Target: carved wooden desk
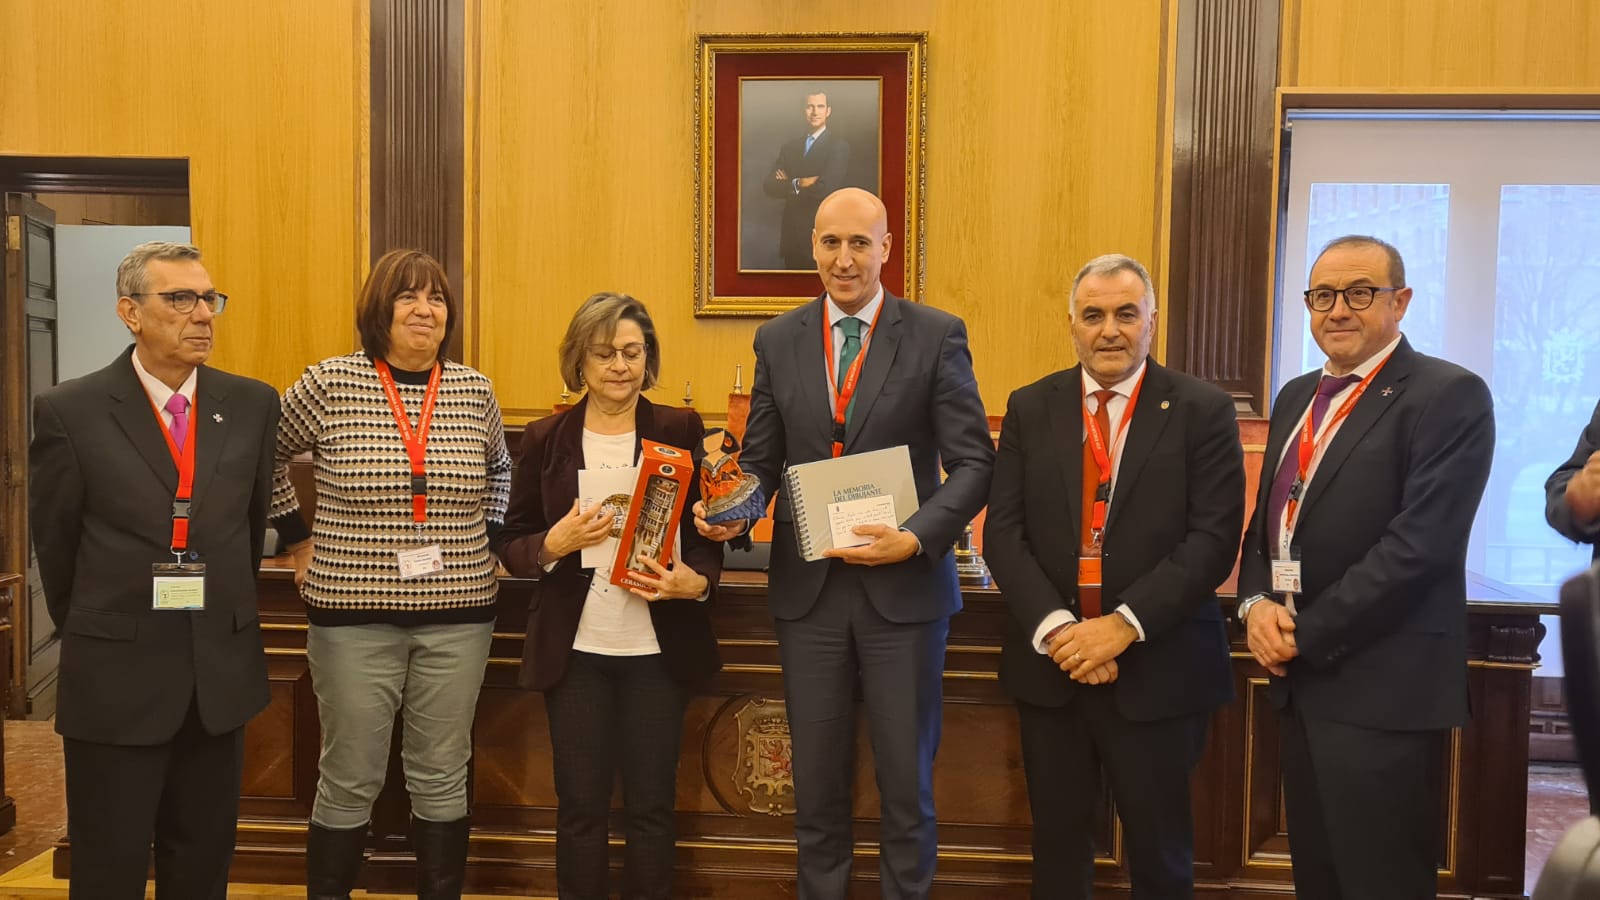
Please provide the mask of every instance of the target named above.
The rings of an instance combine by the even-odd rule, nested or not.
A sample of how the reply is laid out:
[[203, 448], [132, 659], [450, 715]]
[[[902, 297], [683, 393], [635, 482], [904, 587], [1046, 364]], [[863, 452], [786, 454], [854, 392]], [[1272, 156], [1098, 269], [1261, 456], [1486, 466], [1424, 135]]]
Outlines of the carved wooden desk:
[[[682, 896], [750, 899], [793, 896], [794, 847], [787, 809], [787, 730], [777, 649], [761, 573], [727, 573], [714, 617], [727, 668], [690, 704], [683, 736], [678, 787], [680, 884]], [[996, 590], [968, 590], [965, 610], [953, 619], [946, 668], [944, 734], [935, 774], [940, 831], [938, 898], [1026, 898], [1029, 875], [1029, 816], [1013, 706], [1000, 689], [995, 675], [1006, 610]], [[1475, 719], [1450, 742], [1445, 797], [1447, 832], [1441, 841], [1441, 896], [1522, 897], [1530, 682], [1544, 608], [1503, 598], [1471, 604], [1471, 692]], [[531, 581], [507, 580], [502, 588], [495, 640], [476, 719], [469, 892], [554, 895], [554, 799], [543, 697], [514, 687]], [[304, 654], [306, 622], [287, 570], [271, 568], [262, 574], [262, 622], [268, 647], [273, 703], [249, 725], [235, 880], [294, 883], [303, 878], [304, 831], [315, 789], [319, 740], [316, 708]], [[1278, 771], [1276, 717], [1265, 695], [1265, 676], [1234, 634], [1238, 702], [1217, 713], [1195, 782], [1197, 879], [1216, 896], [1280, 898], [1292, 894]], [[374, 818], [374, 845], [364, 884], [370, 889], [405, 891], [413, 884], [406, 821], [409, 809], [395, 758]], [[876, 794], [864, 728], [858, 754], [857, 897], [876, 897]], [[1100, 883], [1106, 896], [1125, 896], [1127, 882], [1113, 816], [1105, 816]], [[620, 823], [613, 821], [614, 849], [620, 849]], [[68, 849], [57, 852], [58, 872]]]

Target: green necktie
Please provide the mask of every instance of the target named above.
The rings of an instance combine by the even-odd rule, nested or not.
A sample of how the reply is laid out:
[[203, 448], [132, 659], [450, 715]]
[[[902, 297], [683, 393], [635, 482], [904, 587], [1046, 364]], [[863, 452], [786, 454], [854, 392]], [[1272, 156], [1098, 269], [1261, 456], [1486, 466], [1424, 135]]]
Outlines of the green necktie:
[[[862, 348], [861, 333], [862, 322], [859, 318], [848, 316], [841, 319], [837, 324], [845, 336], [841, 349], [837, 372], [836, 390], [843, 391], [849, 369], [859, 355]], [[846, 410], [846, 422], [847, 426], [855, 404], [855, 398], [853, 394]]]

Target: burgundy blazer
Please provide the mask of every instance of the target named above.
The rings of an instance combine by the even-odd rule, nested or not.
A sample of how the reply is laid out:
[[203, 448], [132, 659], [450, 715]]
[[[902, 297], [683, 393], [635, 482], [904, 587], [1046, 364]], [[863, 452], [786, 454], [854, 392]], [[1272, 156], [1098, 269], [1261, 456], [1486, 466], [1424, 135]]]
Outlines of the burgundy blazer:
[[[578, 493], [578, 471], [584, 467], [582, 439], [587, 397], [569, 410], [529, 424], [523, 433], [520, 453], [513, 475], [507, 518], [494, 543], [494, 550], [513, 576], [539, 578], [531, 605], [518, 684], [539, 691], [556, 685], [563, 677], [594, 570], [581, 567], [577, 551], [561, 559], [552, 571], [545, 572], [537, 560], [550, 525], [568, 513]], [[708, 615], [722, 567], [722, 547], [698, 535], [689, 510], [699, 498], [699, 477], [692, 479], [679, 534], [683, 562], [710, 580], [713, 596], [707, 600], [675, 599], [650, 602], [651, 618], [665, 663], [674, 678], [691, 690], [702, 685], [722, 666]], [[695, 411], [654, 405], [641, 396], [635, 411], [635, 454], [642, 438], [692, 451], [699, 458], [705, 426]]]

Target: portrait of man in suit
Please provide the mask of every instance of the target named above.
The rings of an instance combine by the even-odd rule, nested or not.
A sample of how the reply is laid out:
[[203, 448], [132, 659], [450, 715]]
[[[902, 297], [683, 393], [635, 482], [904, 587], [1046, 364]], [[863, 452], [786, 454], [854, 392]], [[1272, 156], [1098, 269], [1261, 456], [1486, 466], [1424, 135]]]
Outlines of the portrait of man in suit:
[[1466, 555], [1472, 524], [1489, 475], [1495, 440], [1491, 392], [1481, 378], [1464, 368], [1414, 350], [1399, 328], [1412, 296], [1400, 251], [1378, 238], [1351, 234], [1329, 242], [1315, 260], [1304, 295], [1313, 339], [1328, 359], [1323, 367], [1287, 382], [1273, 405], [1258, 496], [1241, 552], [1238, 613], [1252, 655], [1270, 673], [1269, 696], [1278, 709], [1282, 774], [1296, 895], [1307, 900], [1376, 900], [1435, 896], [1442, 824], [1440, 794], [1449, 730], [1468, 720]]
[[1122, 823], [1134, 899], [1192, 896], [1194, 835], [1189, 780], [1204, 751], [1210, 714], [1233, 697], [1229, 651], [1216, 591], [1232, 569], [1243, 518], [1244, 465], [1233, 402], [1220, 388], [1160, 365], [1148, 357], [1157, 317], [1154, 287], [1143, 265], [1116, 253], [1093, 259], [1077, 273], [1070, 292], [1072, 337], [1080, 363], [1012, 392], [1003, 422], [985, 526], [984, 556], [1012, 614], [1002, 649], [1000, 679], [1017, 704], [1033, 828], [1033, 891], [1034, 898], [1093, 898], [1095, 810], [1105, 778]]
[[881, 87], [875, 79], [745, 79], [741, 84], [740, 152], [741, 159], [740, 270], [814, 271], [810, 234], [817, 209], [824, 198], [843, 187], [859, 187], [875, 193], [878, 187], [879, 113]]
[[[875, 195], [849, 187], [827, 197], [816, 212], [811, 248], [825, 293], [759, 328], [754, 341], [756, 367], [741, 466], [759, 478], [765, 496], [774, 496], [787, 466], [901, 445], [908, 447], [920, 508], [899, 526], [856, 526], [871, 542], [863, 546], [828, 550], [824, 559], [805, 563], [796, 547], [794, 513], [786, 497], [778, 494], [770, 564], [769, 599], [778, 639], [793, 757], [799, 898], [833, 900], [849, 895], [853, 859], [852, 810], [857, 689], [864, 702], [881, 801], [879, 873], [883, 898], [926, 900], [932, 890], [937, 848], [932, 772], [941, 729], [942, 680], [949, 619], [962, 605], [952, 547], [988, 497], [994, 450], [972, 366], [964, 322], [947, 312], [894, 297], [879, 281], [893, 248], [885, 207]], [[703, 504], [696, 507], [697, 528], [716, 541], [741, 536], [746, 522], [706, 525]]]
[[205, 366], [213, 348], [215, 320], [227, 306], [192, 245], [156, 242], [136, 246], [118, 266], [116, 311], [135, 343], [103, 369], [48, 389], [36, 398], [29, 458], [30, 518], [48, 612], [62, 640], [56, 729], [63, 737], [72, 898], [142, 898], [153, 849], [158, 896], [223, 899], [234, 847], [245, 724], [269, 702], [255, 585], [266, 527], [279, 401], [271, 386]]

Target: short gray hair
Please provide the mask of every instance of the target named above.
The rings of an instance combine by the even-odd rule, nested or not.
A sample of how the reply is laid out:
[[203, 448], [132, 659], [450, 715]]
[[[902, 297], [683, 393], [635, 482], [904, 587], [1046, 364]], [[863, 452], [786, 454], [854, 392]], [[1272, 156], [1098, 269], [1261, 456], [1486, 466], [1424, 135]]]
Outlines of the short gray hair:
[[1123, 254], [1111, 253], [1096, 257], [1084, 265], [1075, 276], [1069, 294], [1069, 306], [1072, 304], [1081, 281], [1089, 276], [1108, 277], [1124, 272], [1131, 272], [1137, 275], [1144, 285], [1144, 297], [1153, 313], [1157, 309], [1157, 304], [1152, 280], [1146, 268], [1136, 260]]
[[1390, 286], [1396, 288], [1403, 288], [1407, 286], [1404, 261], [1400, 253], [1395, 246], [1379, 238], [1369, 235], [1351, 234], [1335, 238], [1324, 245], [1313, 262], [1312, 267], [1330, 250], [1346, 247], [1377, 247], [1385, 253], [1388, 262]]
[[132, 296], [146, 292], [149, 285], [146, 269], [151, 260], [200, 260], [201, 254], [198, 248], [190, 244], [161, 241], [152, 241], [138, 244], [125, 256], [118, 266], [116, 276], [116, 288], [119, 296]]

